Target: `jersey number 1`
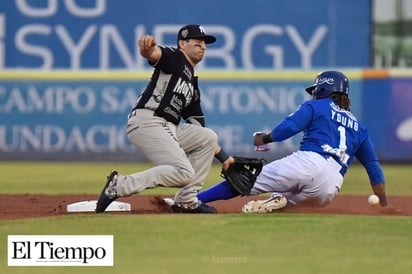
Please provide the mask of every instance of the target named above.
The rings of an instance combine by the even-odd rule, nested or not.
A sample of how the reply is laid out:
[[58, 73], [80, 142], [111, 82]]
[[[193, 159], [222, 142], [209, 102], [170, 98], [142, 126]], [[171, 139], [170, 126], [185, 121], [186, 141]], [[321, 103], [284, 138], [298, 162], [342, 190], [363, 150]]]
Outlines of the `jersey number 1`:
[[339, 126], [338, 129], [340, 135], [339, 148], [337, 152], [337, 155], [340, 159], [342, 163], [346, 165], [348, 160], [349, 160], [349, 156], [346, 153], [347, 148], [346, 141], [346, 131], [345, 127], [341, 126]]

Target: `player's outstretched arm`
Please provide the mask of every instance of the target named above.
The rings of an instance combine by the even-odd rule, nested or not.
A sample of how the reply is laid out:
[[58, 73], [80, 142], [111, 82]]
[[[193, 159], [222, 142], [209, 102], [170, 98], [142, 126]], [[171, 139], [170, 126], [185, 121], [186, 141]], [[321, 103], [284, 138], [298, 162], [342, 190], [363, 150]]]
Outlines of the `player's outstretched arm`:
[[379, 197], [379, 202], [382, 207], [384, 207], [388, 205], [385, 190], [385, 186], [384, 182], [378, 184], [374, 184], [370, 185], [372, 186], [373, 193]]
[[401, 214], [402, 210], [388, 203], [388, 202], [385, 191], [385, 182], [381, 182], [383, 183], [371, 184], [374, 194], [378, 196], [379, 198], [379, 202], [382, 208], [381, 207], [381, 212], [385, 214]]
[[143, 35], [139, 38], [138, 43], [139, 49], [141, 56], [147, 59], [151, 64], [155, 64], [160, 58], [162, 53], [161, 49], [157, 46], [157, 43], [153, 36], [149, 35]]
[[386, 196], [384, 175], [379, 161], [375, 153], [373, 145], [371, 140], [368, 136], [361, 145], [356, 153], [356, 157], [365, 168], [367, 172], [373, 192], [379, 197], [379, 202], [381, 206], [381, 212], [387, 214], [398, 214], [402, 211], [396, 208], [389, 204]]

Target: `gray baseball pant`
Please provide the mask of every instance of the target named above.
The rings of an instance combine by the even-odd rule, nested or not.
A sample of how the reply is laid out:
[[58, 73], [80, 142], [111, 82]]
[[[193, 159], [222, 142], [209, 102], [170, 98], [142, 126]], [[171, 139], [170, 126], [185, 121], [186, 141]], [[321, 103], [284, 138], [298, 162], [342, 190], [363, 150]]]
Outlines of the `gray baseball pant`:
[[145, 109], [138, 109], [135, 116], [131, 117], [128, 121], [126, 129], [129, 139], [139, 152], [143, 154], [148, 160], [154, 164], [154, 167], [129, 175], [118, 175], [117, 191], [119, 196], [126, 196], [139, 193], [146, 189], [161, 187], [173, 187], [180, 188], [175, 197], [175, 202], [192, 202], [198, 200], [196, 196], [198, 192], [202, 187], [210, 169], [214, 156], [217, 145], [217, 136], [215, 132], [210, 129], [196, 125], [184, 123], [177, 126], [172, 123], [168, 122], [163, 118], [155, 116], [153, 111]]

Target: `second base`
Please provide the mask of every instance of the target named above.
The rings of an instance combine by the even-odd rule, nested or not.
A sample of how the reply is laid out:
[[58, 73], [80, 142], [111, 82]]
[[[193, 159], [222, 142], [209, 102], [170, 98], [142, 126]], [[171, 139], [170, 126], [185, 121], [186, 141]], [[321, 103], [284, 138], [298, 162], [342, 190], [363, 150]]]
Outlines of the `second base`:
[[[88, 201], [83, 201], [72, 203], [67, 205], [67, 212], [95, 212], [97, 201], [95, 200], [92, 200]], [[131, 211], [131, 206], [130, 204], [125, 202], [113, 201], [108, 207], [105, 211], [107, 212], [112, 211]]]

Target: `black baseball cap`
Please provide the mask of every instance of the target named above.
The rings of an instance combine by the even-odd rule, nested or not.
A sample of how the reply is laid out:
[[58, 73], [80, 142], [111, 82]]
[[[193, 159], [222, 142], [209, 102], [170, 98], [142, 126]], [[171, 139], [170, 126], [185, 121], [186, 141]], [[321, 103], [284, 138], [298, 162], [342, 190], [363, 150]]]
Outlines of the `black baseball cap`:
[[181, 28], [178, 33], [177, 37], [177, 41], [182, 40], [186, 40], [194, 38], [200, 39], [204, 40], [206, 44], [214, 43], [216, 41], [216, 37], [215, 37], [211, 35], [207, 35], [205, 30], [203, 26], [197, 25], [186, 25]]

